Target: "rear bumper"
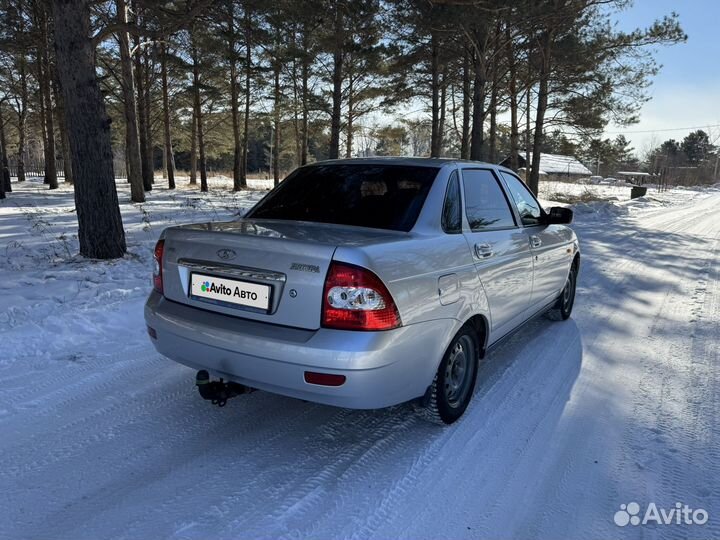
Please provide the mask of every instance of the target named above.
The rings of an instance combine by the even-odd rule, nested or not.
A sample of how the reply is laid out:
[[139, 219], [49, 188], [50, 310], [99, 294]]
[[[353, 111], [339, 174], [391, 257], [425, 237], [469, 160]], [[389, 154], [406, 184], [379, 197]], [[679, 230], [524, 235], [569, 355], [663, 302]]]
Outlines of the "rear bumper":
[[[156, 332], [157, 338], [152, 340], [158, 352], [171, 359], [195, 369], [206, 369], [217, 376], [263, 390], [310, 401], [343, 407], [362, 409], [380, 408], [404, 402], [422, 395], [432, 380], [445, 348], [460, 325], [459, 321], [448, 319], [435, 320], [381, 332], [362, 332], [325, 329], [305, 330], [266, 324], [212, 312], [169, 301], [154, 291], [145, 304], [145, 321]], [[304, 371], [346, 375], [346, 381], [341, 387], [329, 387], [305, 383]]]

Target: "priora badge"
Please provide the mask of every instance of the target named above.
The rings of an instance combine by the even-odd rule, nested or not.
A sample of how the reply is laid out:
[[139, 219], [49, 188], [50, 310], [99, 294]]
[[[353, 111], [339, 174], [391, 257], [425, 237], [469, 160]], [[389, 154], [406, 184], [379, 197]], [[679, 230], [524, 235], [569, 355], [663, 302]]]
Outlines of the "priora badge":
[[230, 249], [222, 249], [217, 251], [217, 253], [218, 257], [224, 260], [231, 260], [235, 258], [236, 258], [236, 253], [234, 250]]

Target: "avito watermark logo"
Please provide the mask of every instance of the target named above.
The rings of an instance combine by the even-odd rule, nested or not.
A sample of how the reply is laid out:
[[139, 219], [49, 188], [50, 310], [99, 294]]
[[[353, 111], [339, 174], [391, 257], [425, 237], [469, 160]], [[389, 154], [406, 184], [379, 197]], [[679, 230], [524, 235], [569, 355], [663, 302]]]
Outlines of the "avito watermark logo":
[[708, 522], [709, 517], [708, 512], [702, 508], [694, 509], [688, 505], [679, 502], [675, 503], [674, 507], [668, 508], [659, 507], [656, 503], [652, 502], [648, 504], [644, 512], [641, 512], [641, 506], [636, 502], [620, 505], [620, 510], [614, 514], [614, 521], [616, 525], [623, 527], [629, 525], [633, 526], [650, 524], [667, 525], [703, 525]]

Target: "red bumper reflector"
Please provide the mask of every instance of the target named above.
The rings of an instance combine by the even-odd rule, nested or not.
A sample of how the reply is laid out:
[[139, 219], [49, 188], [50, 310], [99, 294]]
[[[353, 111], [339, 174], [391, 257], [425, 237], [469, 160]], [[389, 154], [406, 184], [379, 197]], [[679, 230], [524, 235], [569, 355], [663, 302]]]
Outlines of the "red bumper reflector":
[[306, 383], [319, 385], [336, 387], [344, 384], [346, 380], [346, 376], [342, 375], [324, 373], [310, 372], [306, 371], [304, 374], [304, 379]]
[[147, 326], [147, 332], [150, 337], [154, 339], [157, 339], [157, 334], [154, 328]]

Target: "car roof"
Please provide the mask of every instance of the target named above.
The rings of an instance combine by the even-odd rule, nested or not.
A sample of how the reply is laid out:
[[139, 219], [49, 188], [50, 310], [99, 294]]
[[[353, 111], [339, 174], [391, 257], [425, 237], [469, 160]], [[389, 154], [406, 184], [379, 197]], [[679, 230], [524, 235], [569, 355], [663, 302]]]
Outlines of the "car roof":
[[500, 168], [501, 170], [506, 168], [494, 164], [478, 161], [465, 160], [452, 158], [431, 158], [406, 156], [391, 156], [385, 157], [377, 156], [375, 157], [351, 158], [341, 159], [325, 160], [309, 164], [307, 165], [326, 164], [385, 164], [415, 166], [432, 167], [440, 167], [452, 164], [463, 164], [480, 165]]

